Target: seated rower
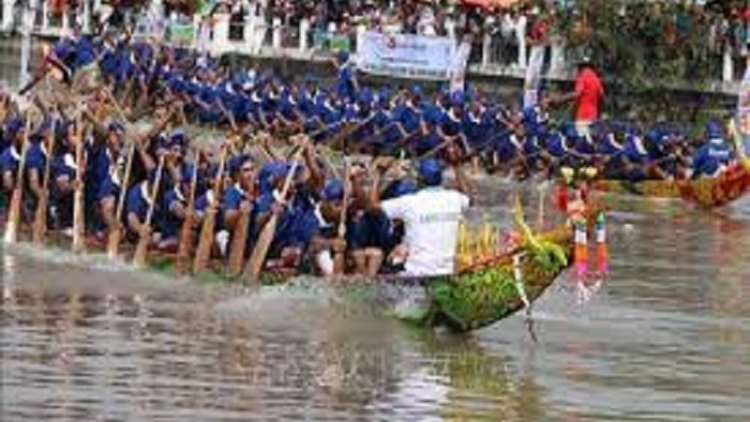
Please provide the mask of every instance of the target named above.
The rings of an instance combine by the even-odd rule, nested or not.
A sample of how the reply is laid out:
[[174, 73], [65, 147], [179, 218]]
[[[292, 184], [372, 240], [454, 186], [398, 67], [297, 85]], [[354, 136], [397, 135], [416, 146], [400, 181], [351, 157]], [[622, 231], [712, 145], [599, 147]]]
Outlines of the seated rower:
[[310, 251], [317, 271], [324, 276], [330, 276], [336, 274], [343, 274], [345, 270], [345, 255], [346, 241], [339, 237], [339, 231], [344, 203], [344, 182], [338, 179], [328, 180], [325, 185], [316, 212], [319, 222], [319, 232], [312, 240]]
[[693, 158], [691, 179], [708, 178], [718, 178], [728, 168], [733, 161], [732, 152], [727, 142], [725, 142], [721, 129], [718, 124], [711, 122], [706, 125], [706, 141], [695, 153]]
[[77, 163], [75, 153], [76, 147], [74, 143], [75, 124], [71, 122], [63, 124], [62, 133], [58, 144], [60, 153], [54, 159], [54, 163], [52, 171], [52, 180], [54, 180], [54, 207], [55, 227], [60, 230], [65, 234], [72, 235], [74, 211], [74, 194], [78, 186], [76, 182], [79, 171], [85, 171], [87, 160], [85, 149], [82, 159], [83, 163]]
[[418, 164], [420, 188], [416, 193], [385, 201], [380, 202], [379, 191], [380, 176], [376, 176], [370, 195], [369, 208], [373, 211], [382, 210], [389, 218], [403, 220], [405, 229], [405, 243], [410, 251], [405, 266], [405, 274], [412, 276], [419, 276], [453, 274], [455, 266], [455, 256], [459, 225], [465, 211], [470, 204], [470, 199], [466, 194], [468, 190], [468, 184], [460, 168], [454, 165], [454, 169], [458, 190], [443, 188], [443, 165], [435, 159], [425, 159]]
[[288, 271], [294, 271], [300, 266], [313, 239], [318, 234], [319, 222], [315, 212], [314, 195], [316, 187], [311, 178], [311, 173], [307, 167], [298, 166], [286, 195], [282, 198], [282, 190], [291, 167], [288, 163], [277, 164], [270, 179], [264, 183], [256, 205], [255, 223], [259, 234], [272, 214], [278, 214], [278, 222], [276, 231], [268, 253], [266, 266], [277, 268], [282, 268]]
[[4, 150], [0, 152], [0, 172], [2, 179], [2, 185], [0, 191], [0, 209], [3, 213], [7, 212], [7, 207], [16, 184], [17, 171], [20, 164], [21, 156], [23, 150], [24, 134], [25, 129], [24, 124], [21, 120], [16, 119], [11, 121], [6, 128], [6, 134], [9, 139], [9, 144]]
[[153, 198], [152, 196], [155, 179], [155, 173], [146, 179], [134, 185], [128, 192], [125, 207], [125, 227], [126, 225], [125, 239], [129, 242], [135, 244], [141, 237], [150, 237], [152, 243], [158, 243], [161, 237], [161, 232], [153, 230], [151, 224], [146, 224], [146, 219], [150, 208], [155, 206], [152, 222], [158, 221], [157, 215], [159, 211], [159, 203], [158, 198]]
[[37, 207], [37, 203], [44, 194], [44, 191], [50, 187], [44, 185], [44, 175], [47, 161], [50, 157], [49, 146], [47, 139], [43, 134], [35, 133], [29, 137], [29, 148], [27, 154], [25, 173], [28, 183], [28, 189], [32, 196], [25, 201], [28, 211], [34, 212]]
[[[237, 231], [240, 226], [241, 218], [251, 219], [256, 195], [256, 176], [254, 166], [248, 155], [241, 155], [230, 160], [229, 168], [232, 185], [226, 191], [223, 197], [223, 225], [230, 235], [226, 242], [222, 238], [219, 244], [222, 255], [226, 256], [230, 254], [229, 245], [236, 244], [233, 240], [237, 235]], [[242, 257], [248, 258], [251, 252], [250, 243], [250, 228], [246, 227], [244, 244], [236, 246], [243, 248]]]

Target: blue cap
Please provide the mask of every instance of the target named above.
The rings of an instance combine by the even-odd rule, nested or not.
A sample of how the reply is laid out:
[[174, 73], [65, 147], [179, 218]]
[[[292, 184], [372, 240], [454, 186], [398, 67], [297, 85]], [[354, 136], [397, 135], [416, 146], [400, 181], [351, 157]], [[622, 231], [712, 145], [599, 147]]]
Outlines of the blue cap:
[[348, 61], [349, 57], [349, 56], [348, 52], [344, 51], [339, 51], [337, 54], [337, 60], [341, 63]]
[[464, 94], [460, 91], [456, 91], [450, 94], [450, 102], [452, 106], [463, 106], [465, 98]]
[[646, 134], [645, 139], [646, 140], [654, 145], [659, 144], [662, 139], [663, 136], [661, 132], [657, 129], [652, 129]]
[[22, 129], [24, 128], [24, 123], [21, 119], [17, 118], [15, 118], [8, 124], [7, 129], [9, 133], [14, 133], [18, 132]]
[[372, 91], [368, 88], [363, 88], [360, 92], [360, 102], [367, 104], [371, 104], [373, 101], [373, 95]]
[[422, 87], [419, 85], [416, 84], [411, 86], [410, 92], [413, 96], [420, 97], [422, 96], [423, 92]]
[[116, 121], [112, 121], [108, 126], [108, 131], [120, 132], [124, 132], [124, 127], [120, 122]]
[[717, 122], [713, 121], [709, 121], [706, 125], [705, 129], [706, 137], [710, 139], [715, 138], [721, 138], [723, 137], [721, 128]]
[[249, 154], [242, 154], [232, 157], [229, 161], [228, 166], [230, 174], [234, 176], [238, 173], [242, 166], [251, 158]]
[[323, 199], [327, 201], [331, 201], [338, 200], [342, 199], [344, 194], [344, 185], [342, 181], [338, 179], [334, 179], [327, 182], [324, 188], [323, 193]]
[[392, 192], [392, 197], [395, 198], [402, 196], [408, 195], [414, 193], [418, 190], [417, 184], [413, 180], [405, 179], [403, 180], [399, 180], [396, 184]]
[[418, 171], [419, 176], [424, 183], [428, 186], [436, 186], [442, 184], [442, 176], [443, 168], [440, 162], [436, 159], [432, 158], [428, 158], [419, 162]]
[[188, 141], [187, 136], [184, 131], [180, 130], [176, 130], [172, 135], [170, 141], [171, 146], [176, 146], [185, 147]]

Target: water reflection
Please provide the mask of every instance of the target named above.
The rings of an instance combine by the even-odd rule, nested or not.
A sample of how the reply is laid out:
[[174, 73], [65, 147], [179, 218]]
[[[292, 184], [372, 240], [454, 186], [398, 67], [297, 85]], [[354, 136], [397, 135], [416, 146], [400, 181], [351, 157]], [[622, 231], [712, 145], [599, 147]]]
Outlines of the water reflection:
[[[564, 279], [534, 308], [541, 340], [535, 346], [529, 339], [522, 318], [514, 318], [471, 336], [416, 330], [352, 307], [324, 291], [296, 292], [292, 289], [250, 294], [234, 287], [207, 286], [128, 272], [93, 271], [62, 259], [51, 263], [19, 254], [2, 253], [2, 320], [0, 324], [0, 351], [2, 355], [2, 420], [150, 420], [179, 421], [230, 420], [546, 421], [654, 420], [675, 421], [750, 420], [750, 409], [744, 393], [750, 388], [750, 306], [743, 300], [750, 285], [748, 204], [719, 217], [669, 206], [648, 205], [645, 212], [640, 204], [610, 214], [611, 278], [584, 307], [570, 300], [572, 281]], [[486, 201], [496, 206], [486, 211], [504, 221], [509, 217], [503, 204], [510, 196], [502, 192]], [[538, 193], [530, 193], [526, 202], [533, 202]]]

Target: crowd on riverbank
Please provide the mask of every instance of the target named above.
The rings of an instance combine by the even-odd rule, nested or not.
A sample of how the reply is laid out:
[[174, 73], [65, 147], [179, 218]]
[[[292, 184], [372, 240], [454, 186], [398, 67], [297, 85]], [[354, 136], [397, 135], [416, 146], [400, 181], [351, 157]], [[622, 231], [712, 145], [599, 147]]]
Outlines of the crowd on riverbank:
[[[202, 21], [195, 37], [210, 37], [219, 16], [229, 16], [229, 40], [253, 45], [256, 53], [263, 46], [290, 48], [305, 45], [315, 50], [327, 49], [356, 51], [357, 34], [368, 30], [429, 36], [446, 36], [472, 44], [470, 63], [520, 70], [527, 68], [531, 47], [540, 46], [547, 51], [547, 67], [552, 74], [562, 75], [580, 54], [596, 57], [608, 73], [619, 78], [644, 75], [650, 80], [710, 81], [739, 79], [743, 70], [750, 19], [750, 8], [741, 2], [690, 4], [663, 1], [634, 3], [617, 1], [564, 3], [552, 1], [521, 1], [508, 6], [494, 6], [492, 2], [450, 2], [364, 0], [332, 1], [230, 0], [210, 2], [179, 0], [108, 2], [52, 2], [47, 7], [50, 16], [67, 14], [72, 22], [84, 23], [90, 11], [93, 27], [102, 28], [105, 21], [115, 26], [139, 27], [156, 37], [169, 37], [177, 22]], [[3, 24], [11, 26], [21, 20], [10, 17]]]

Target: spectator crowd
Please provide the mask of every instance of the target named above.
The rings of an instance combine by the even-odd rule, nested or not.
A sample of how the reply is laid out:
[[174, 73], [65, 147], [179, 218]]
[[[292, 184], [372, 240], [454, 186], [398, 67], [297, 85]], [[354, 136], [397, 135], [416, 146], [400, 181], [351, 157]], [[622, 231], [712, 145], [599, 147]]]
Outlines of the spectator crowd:
[[229, 40], [256, 44], [258, 49], [271, 45], [292, 48], [304, 45], [316, 50], [355, 50], [357, 34], [369, 30], [430, 36], [445, 36], [472, 43], [469, 63], [506, 68], [525, 69], [531, 48], [538, 45], [546, 50], [545, 68], [556, 74], [572, 67], [564, 65], [566, 56], [571, 64], [578, 55], [592, 56], [601, 63], [605, 74], [621, 78], [635, 72], [663, 79], [677, 77], [683, 80], [735, 80], [741, 77], [750, 37], [750, 6], [744, 1], [633, 1], [618, 0], [598, 1], [532, 0], [528, 1], [500, 0], [331, 0], [123, 0], [111, 2], [78, 0], [49, 0], [48, 13], [61, 15], [66, 13], [73, 19], [81, 19], [87, 10], [93, 14], [94, 27], [102, 28], [104, 21], [116, 25], [149, 21], [148, 27], [166, 35], [174, 22], [201, 22], [204, 31], [196, 31], [196, 37], [209, 36], [218, 16], [230, 16]]

